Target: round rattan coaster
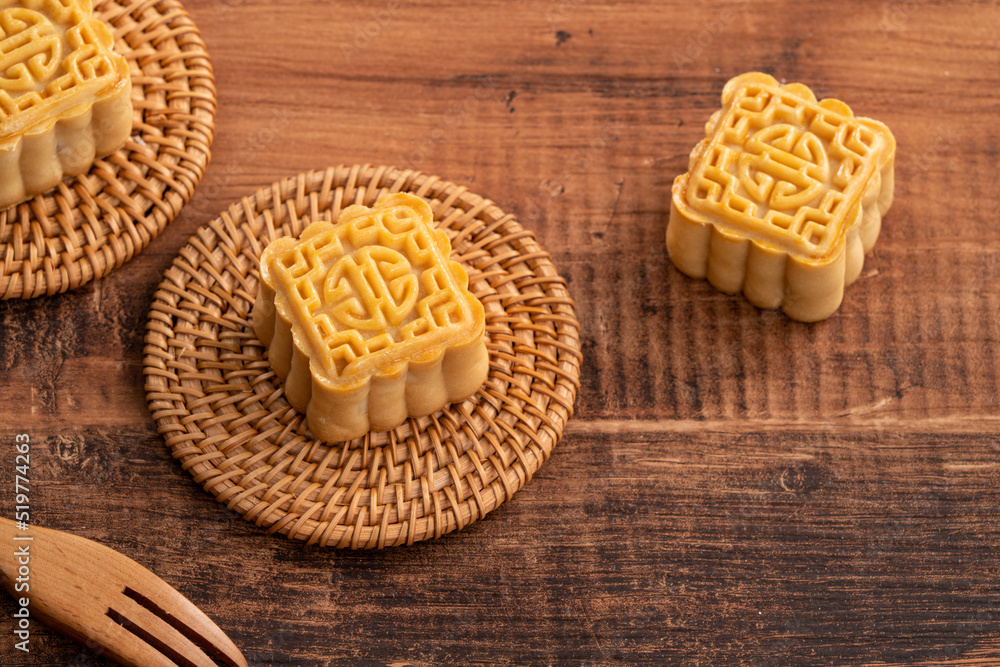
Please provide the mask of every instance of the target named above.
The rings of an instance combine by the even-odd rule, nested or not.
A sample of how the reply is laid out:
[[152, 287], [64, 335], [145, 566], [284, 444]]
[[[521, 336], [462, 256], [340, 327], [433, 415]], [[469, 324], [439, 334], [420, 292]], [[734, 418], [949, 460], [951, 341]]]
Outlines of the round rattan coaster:
[[133, 132], [123, 149], [96, 161], [88, 173], [64, 181], [53, 190], [0, 212], [0, 299], [27, 298], [54, 294], [79, 287], [116, 269], [146, 247], [189, 200], [208, 163], [216, 105], [213, 71], [197, 28], [180, 3], [173, 0], [97, 0], [94, 11], [115, 31], [115, 49], [128, 60], [132, 74]]
[[[268, 530], [322, 545], [370, 548], [408, 544], [459, 529], [480, 518], [510, 498], [548, 458], [573, 410], [580, 370], [579, 325], [565, 283], [531, 233], [487, 200], [435, 177], [383, 167], [342, 166], [283, 180], [242, 200], [199, 231], [180, 252], [154, 296], [145, 338], [144, 375], [148, 402], [157, 427], [181, 465], [218, 500]], [[300, 413], [290, 407], [249, 321], [258, 281], [258, 260], [263, 247], [276, 237], [299, 234], [311, 220], [336, 220], [342, 207], [357, 203], [371, 206], [381, 194], [401, 191], [414, 193], [431, 203], [436, 223], [452, 238], [453, 258], [467, 266], [471, 290], [486, 306], [490, 377], [476, 395], [425, 418], [412, 419], [399, 428], [339, 444], [313, 440]]]

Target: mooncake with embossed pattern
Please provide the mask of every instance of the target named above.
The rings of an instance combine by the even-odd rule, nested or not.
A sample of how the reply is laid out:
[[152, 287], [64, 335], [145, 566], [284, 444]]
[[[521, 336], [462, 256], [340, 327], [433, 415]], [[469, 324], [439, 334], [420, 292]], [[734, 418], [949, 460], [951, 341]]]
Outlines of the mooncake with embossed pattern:
[[381, 197], [372, 209], [357, 204], [343, 209], [336, 223], [321, 221], [310, 224], [298, 238], [281, 237], [265, 247], [260, 264], [260, 286], [253, 310], [253, 325], [258, 338], [267, 346], [271, 367], [283, 380], [288, 402], [305, 415], [314, 436], [329, 441], [350, 440], [373, 430], [390, 430], [409, 418], [427, 415], [474, 394], [487, 379], [489, 364], [485, 340], [485, 314], [483, 306], [468, 289], [468, 277], [461, 265], [449, 258], [451, 247], [446, 233], [433, 227], [430, 205], [415, 195], [400, 193]]
[[722, 93], [722, 107], [706, 124], [706, 136], [691, 153], [688, 172], [677, 177], [673, 184], [671, 212], [666, 234], [668, 253], [676, 268], [694, 278], [705, 278], [723, 293], [743, 293], [751, 303], [763, 308], [782, 308], [793, 320], [816, 321], [830, 317], [841, 305], [844, 289], [860, 276], [866, 254], [872, 250], [893, 197], [895, 141], [889, 129], [878, 121], [857, 117], [845, 103], [831, 98], [820, 101], [803, 83], [782, 85], [766, 73], [748, 73], [730, 80]]
[[113, 36], [108, 26], [93, 15], [91, 0], [0, 0], [0, 209], [50, 189], [66, 177], [86, 172], [96, 158], [112, 153], [124, 144], [132, 128], [131, 80], [127, 61], [113, 50]]

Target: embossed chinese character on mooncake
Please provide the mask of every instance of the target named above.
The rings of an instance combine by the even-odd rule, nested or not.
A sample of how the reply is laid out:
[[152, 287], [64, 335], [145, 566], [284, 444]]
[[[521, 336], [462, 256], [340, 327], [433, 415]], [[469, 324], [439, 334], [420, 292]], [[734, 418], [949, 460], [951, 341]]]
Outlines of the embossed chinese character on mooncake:
[[695, 278], [707, 278], [713, 286], [727, 293], [743, 292], [752, 303], [763, 308], [782, 308], [787, 315], [802, 322], [829, 318], [841, 305], [844, 288], [860, 276], [865, 254], [873, 248], [893, 195], [895, 140], [885, 124], [855, 116], [847, 105], [835, 99], [820, 100], [803, 84], [781, 85], [767, 74], [748, 73], [729, 80], [722, 94], [723, 106], [706, 125], [706, 137], [691, 153], [689, 171], [675, 179], [672, 191], [672, 208], [666, 236], [670, 258], [680, 271]]
[[113, 36], [108, 26], [92, 15], [91, 0], [0, 0], [0, 209], [55, 187], [63, 177], [85, 172], [97, 157], [107, 155], [123, 145], [132, 128], [131, 81], [127, 61], [113, 51]]
[[432, 211], [426, 202], [413, 195], [402, 193], [381, 197], [371, 209], [357, 204], [343, 209], [336, 224], [323, 221], [310, 224], [297, 239], [285, 236], [270, 243], [261, 256], [261, 282], [253, 313], [253, 325], [258, 338], [267, 346], [272, 369], [285, 380], [285, 395], [293, 407], [306, 414], [310, 430], [318, 438], [331, 441], [351, 440], [373, 430], [387, 430], [402, 424], [406, 418], [424, 416], [473, 395], [486, 380], [489, 362], [485, 341], [485, 313], [482, 305], [468, 289], [468, 277], [461, 266], [448, 258], [451, 250], [447, 235], [432, 226]]

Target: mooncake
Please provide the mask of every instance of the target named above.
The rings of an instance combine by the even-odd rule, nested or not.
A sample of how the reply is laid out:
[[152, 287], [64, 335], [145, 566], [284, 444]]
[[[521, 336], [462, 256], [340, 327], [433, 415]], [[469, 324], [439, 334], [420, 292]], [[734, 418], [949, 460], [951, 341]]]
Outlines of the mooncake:
[[485, 314], [483, 306], [468, 289], [468, 276], [460, 264], [449, 259], [451, 248], [447, 235], [433, 226], [430, 206], [418, 196], [402, 193], [382, 196], [372, 208], [353, 204], [342, 211], [336, 223], [321, 221], [310, 224], [298, 238], [282, 237], [267, 245], [260, 260], [260, 284], [251, 319], [258, 339], [267, 346], [271, 367], [283, 381], [288, 403], [305, 414], [310, 431], [320, 440], [339, 441], [360, 437], [371, 430], [390, 430], [411, 417], [425, 416], [474, 394], [487, 378], [489, 363], [485, 340]]
[[782, 308], [789, 317], [806, 322], [829, 318], [841, 305], [845, 288], [860, 276], [865, 254], [872, 250], [893, 197], [895, 139], [884, 123], [855, 116], [849, 106], [835, 99], [818, 100], [808, 87], [799, 83], [782, 85], [766, 73], [747, 73], [730, 80], [722, 92], [722, 106], [706, 124], [706, 137], [691, 152], [688, 172], [677, 177], [673, 184], [671, 212], [666, 234], [667, 249], [674, 265], [688, 276], [706, 279], [719, 290], [733, 294], [742, 292], [751, 303], [763, 308]]
[[51, 189], [65, 177], [84, 173], [96, 159], [121, 148], [132, 130], [131, 80], [127, 60], [113, 51], [114, 38], [108, 26], [93, 15], [91, 0], [0, 0], [0, 209]]

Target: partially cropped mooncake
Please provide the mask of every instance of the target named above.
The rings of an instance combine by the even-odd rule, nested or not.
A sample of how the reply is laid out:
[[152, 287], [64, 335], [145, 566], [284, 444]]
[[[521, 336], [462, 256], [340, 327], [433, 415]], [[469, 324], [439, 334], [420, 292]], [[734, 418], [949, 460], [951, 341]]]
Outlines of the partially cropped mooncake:
[[298, 238], [282, 237], [269, 244], [261, 256], [260, 286], [253, 312], [253, 325], [258, 338], [267, 346], [271, 367], [284, 381], [286, 397], [291, 405], [306, 415], [310, 431], [319, 439], [338, 442], [359, 437], [372, 430], [389, 430], [403, 423], [407, 418], [424, 416], [473, 395], [487, 379], [489, 364], [485, 340], [485, 314], [483, 306], [468, 289], [468, 276], [460, 264], [449, 259], [451, 248], [447, 235], [433, 226], [430, 205], [415, 195], [400, 193], [381, 197], [372, 209], [357, 204], [343, 209], [336, 223], [321, 221], [309, 225]]
[[113, 50], [114, 38], [108, 26], [93, 15], [91, 0], [0, 0], [0, 209], [51, 189], [65, 177], [84, 173], [97, 158], [112, 153], [124, 144], [132, 128], [131, 80], [127, 61]]
[[706, 279], [719, 290], [733, 294], [741, 292], [754, 304], [763, 308], [782, 308], [789, 317], [803, 321], [823, 320], [840, 307], [845, 289], [861, 274], [865, 254], [872, 250], [893, 197], [895, 140], [885, 124], [856, 116], [845, 103], [831, 98], [820, 101], [804, 84], [781, 85], [767, 74], [749, 73], [730, 80], [722, 93], [722, 108], [712, 116], [706, 127], [706, 137], [691, 153], [688, 172], [676, 178], [673, 185], [671, 213], [666, 235], [669, 256], [678, 269], [691, 277]]

